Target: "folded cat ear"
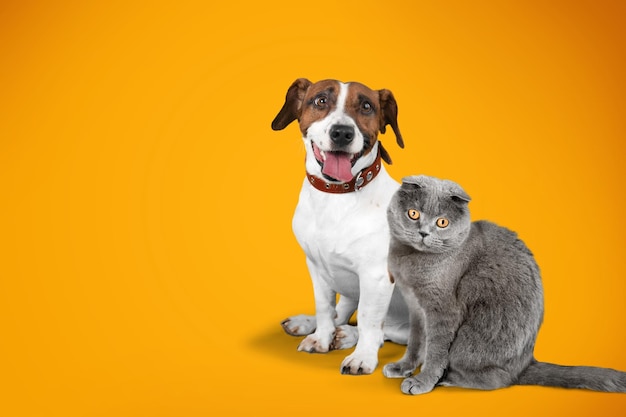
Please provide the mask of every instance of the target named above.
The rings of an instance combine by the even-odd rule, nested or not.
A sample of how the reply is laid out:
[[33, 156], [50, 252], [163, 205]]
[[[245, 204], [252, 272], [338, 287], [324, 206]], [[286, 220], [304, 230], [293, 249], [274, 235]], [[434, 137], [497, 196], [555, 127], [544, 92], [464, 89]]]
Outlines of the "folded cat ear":
[[428, 185], [429, 179], [427, 176], [423, 175], [415, 175], [413, 176], [408, 176], [403, 178], [402, 181], [403, 184], [408, 184], [416, 186], [420, 188], [426, 187]]
[[466, 204], [470, 202], [472, 198], [456, 183], [451, 181], [447, 181], [449, 189], [448, 190], [453, 201], [460, 203]]
[[470, 202], [471, 200], [471, 199], [467, 194], [459, 195], [454, 194], [451, 197], [453, 200], [459, 203], [466, 204]]

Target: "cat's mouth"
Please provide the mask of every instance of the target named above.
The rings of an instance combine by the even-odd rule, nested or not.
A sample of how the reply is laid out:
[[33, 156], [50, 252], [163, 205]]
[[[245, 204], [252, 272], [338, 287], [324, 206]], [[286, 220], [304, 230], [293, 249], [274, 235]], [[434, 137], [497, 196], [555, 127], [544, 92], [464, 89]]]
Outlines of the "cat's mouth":
[[343, 182], [348, 182], [353, 179], [352, 168], [363, 152], [353, 154], [341, 151], [322, 151], [313, 141], [311, 142], [316, 160], [322, 168], [322, 174], [331, 179]]
[[416, 242], [418, 249], [428, 249], [431, 247], [425, 242], [425, 238], [421, 238], [421, 240], [418, 239]]
[[445, 251], [445, 243], [437, 239], [433, 239], [429, 236], [424, 237], [419, 235], [414, 241], [414, 245], [416, 249], [422, 252], [433, 253], [441, 253]]

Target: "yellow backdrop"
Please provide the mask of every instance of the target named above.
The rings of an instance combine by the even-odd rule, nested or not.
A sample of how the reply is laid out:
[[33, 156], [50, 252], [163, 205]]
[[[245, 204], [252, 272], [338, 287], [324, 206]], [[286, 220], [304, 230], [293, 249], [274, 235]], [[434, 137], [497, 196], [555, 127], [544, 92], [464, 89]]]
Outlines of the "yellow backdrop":
[[[486, 415], [579, 416], [624, 415], [626, 396], [521, 386], [490, 393], [442, 388], [420, 398], [401, 395], [398, 380], [385, 380], [379, 369], [369, 377], [340, 376], [339, 365], [346, 352], [312, 355], [296, 352], [299, 339], [284, 335], [278, 323], [288, 315], [313, 312], [313, 294], [302, 254], [292, 235], [290, 221], [304, 174], [302, 145], [296, 125], [274, 133], [269, 124], [281, 106], [288, 86], [295, 78], [356, 80], [375, 88], [391, 88], [399, 102], [399, 122], [407, 148], [397, 149], [392, 132], [381, 137], [395, 162], [388, 170], [395, 178], [422, 173], [456, 180], [470, 193], [474, 219], [489, 219], [516, 230], [535, 253], [545, 278], [546, 315], [535, 353], [540, 360], [626, 369], [625, 165], [625, 5], [621, 1], [427, 2], [318, 0], [299, 2], [180, 1], [174, 2], [3, 2], [0, 9], [0, 410], [2, 416], [172, 416], [286, 414], [297, 416], [342, 415]], [[382, 364], [400, 358], [404, 348], [387, 343], [380, 354]]]

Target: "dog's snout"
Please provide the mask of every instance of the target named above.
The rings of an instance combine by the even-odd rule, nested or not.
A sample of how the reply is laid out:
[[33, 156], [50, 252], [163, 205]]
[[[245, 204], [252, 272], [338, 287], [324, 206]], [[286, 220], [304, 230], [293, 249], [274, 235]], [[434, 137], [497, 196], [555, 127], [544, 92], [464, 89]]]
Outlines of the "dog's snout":
[[332, 126], [329, 133], [332, 141], [339, 146], [344, 146], [352, 142], [355, 136], [354, 127], [347, 125], [341, 125], [337, 124]]

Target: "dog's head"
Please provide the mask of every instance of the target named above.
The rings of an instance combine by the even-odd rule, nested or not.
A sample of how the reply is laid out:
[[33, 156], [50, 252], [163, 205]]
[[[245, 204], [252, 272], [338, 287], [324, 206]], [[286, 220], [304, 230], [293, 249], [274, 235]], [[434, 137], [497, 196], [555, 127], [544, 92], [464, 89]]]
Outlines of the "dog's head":
[[388, 153], [378, 141], [378, 132], [385, 133], [387, 124], [392, 126], [398, 144], [402, 149], [404, 145], [397, 123], [398, 108], [394, 97], [390, 90], [373, 90], [362, 84], [354, 82], [344, 83], [334, 80], [325, 80], [314, 83], [302, 78], [297, 80], [288, 88], [285, 103], [272, 123], [273, 130], [281, 130], [295, 120], [299, 121], [300, 128], [308, 151], [312, 151], [317, 162], [321, 167], [323, 175], [331, 179], [344, 182], [353, 179], [352, 168], [358, 160], [370, 154], [378, 142], [383, 160], [390, 165], [392, 161]]

